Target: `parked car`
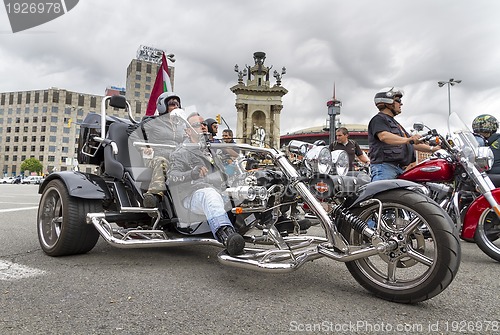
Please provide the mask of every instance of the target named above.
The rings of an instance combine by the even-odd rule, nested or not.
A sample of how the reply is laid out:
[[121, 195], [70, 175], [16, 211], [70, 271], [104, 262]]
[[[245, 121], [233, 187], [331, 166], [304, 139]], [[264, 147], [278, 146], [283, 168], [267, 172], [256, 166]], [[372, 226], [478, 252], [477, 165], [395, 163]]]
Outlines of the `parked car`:
[[15, 177], [10, 176], [12, 177], [5, 177], [1, 179], [0, 178], [0, 183], [5, 184], [10, 184], [14, 182], [15, 178]]
[[42, 176], [29, 176], [25, 178], [24, 178], [21, 183], [24, 184], [40, 184], [42, 182], [43, 178]]

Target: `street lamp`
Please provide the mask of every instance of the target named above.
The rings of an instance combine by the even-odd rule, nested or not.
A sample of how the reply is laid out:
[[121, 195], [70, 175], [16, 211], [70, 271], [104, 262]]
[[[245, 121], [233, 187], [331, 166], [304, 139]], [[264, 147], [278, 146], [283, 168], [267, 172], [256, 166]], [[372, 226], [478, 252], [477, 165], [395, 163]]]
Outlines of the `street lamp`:
[[449, 81], [439, 81], [438, 84], [439, 87], [446, 85], [448, 86], [448, 98], [449, 112], [449, 116], [451, 113], [451, 105], [450, 90], [450, 86], [455, 86], [453, 85], [461, 83], [461, 80], [455, 80], [452, 78], [450, 78]]

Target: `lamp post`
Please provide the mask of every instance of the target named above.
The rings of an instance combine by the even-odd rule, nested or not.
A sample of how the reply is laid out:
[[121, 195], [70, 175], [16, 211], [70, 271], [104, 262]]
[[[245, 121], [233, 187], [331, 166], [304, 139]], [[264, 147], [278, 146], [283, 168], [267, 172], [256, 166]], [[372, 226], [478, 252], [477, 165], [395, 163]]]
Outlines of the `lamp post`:
[[452, 78], [450, 78], [449, 81], [439, 81], [438, 84], [439, 87], [446, 85], [448, 86], [448, 100], [449, 112], [449, 116], [451, 113], [451, 105], [450, 90], [450, 86], [455, 86], [453, 85], [461, 83], [461, 80], [456, 80]]

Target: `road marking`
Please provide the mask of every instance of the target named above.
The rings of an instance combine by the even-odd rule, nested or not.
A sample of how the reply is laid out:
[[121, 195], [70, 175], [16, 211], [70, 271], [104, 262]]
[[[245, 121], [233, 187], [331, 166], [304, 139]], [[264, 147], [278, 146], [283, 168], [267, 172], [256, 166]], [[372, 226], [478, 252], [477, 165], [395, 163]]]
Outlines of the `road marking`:
[[0, 212], [1, 213], [7, 212], [20, 211], [35, 209], [39, 208], [37, 207], [39, 206], [35, 206], [31, 207], [16, 208], [6, 209], [1, 209]]
[[44, 275], [45, 271], [37, 269], [14, 263], [8, 261], [0, 260], [0, 280], [8, 281], [11, 280], [16, 280], [35, 276]]

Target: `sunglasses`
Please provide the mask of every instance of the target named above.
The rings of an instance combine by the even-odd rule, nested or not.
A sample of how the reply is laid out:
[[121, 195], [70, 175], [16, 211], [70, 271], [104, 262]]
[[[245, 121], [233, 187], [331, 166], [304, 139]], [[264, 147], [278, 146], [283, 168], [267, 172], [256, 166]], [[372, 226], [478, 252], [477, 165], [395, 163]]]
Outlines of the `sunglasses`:
[[401, 99], [394, 99], [394, 101], [400, 104], [402, 103]]
[[206, 122], [196, 122], [191, 124], [190, 125], [194, 128], [200, 128], [201, 126], [205, 126], [206, 128], [207, 124]]
[[168, 101], [167, 104], [169, 106], [179, 106], [179, 102], [176, 100], [172, 99]]

